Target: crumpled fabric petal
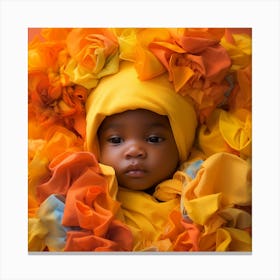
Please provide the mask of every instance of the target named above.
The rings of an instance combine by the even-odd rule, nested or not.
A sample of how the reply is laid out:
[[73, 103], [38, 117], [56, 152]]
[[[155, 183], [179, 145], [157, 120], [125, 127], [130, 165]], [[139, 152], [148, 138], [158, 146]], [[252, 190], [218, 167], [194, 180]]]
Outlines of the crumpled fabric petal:
[[132, 247], [131, 248], [132, 238], [131, 233], [124, 227], [122, 223], [116, 220], [113, 220], [106, 234], [104, 237], [92, 234], [92, 232], [88, 230], [70, 231], [67, 232], [67, 241], [65, 246], [64, 251], [93, 251], [97, 252], [116, 251], [131, 251]]
[[50, 251], [62, 251], [65, 245], [66, 239], [66, 234], [69, 229], [61, 224], [62, 219], [64, 211], [64, 202], [58, 197], [54, 195], [51, 195], [41, 204], [37, 214], [40, 220], [48, 230], [45, 240], [46, 245]]
[[227, 111], [220, 109], [216, 109], [211, 115], [204, 125], [201, 125], [198, 131], [198, 145], [208, 157], [215, 153], [223, 152], [227, 152], [238, 155], [243, 158], [251, 157], [252, 139], [252, 113], [245, 109], [239, 109], [235, 111]]
[[252, 113], [245, 109], [239, 109], [233, 112], [221, 111], [220, 117], [219, 124], [220, 131], [223, 138], [230, 147], [235, 150], [240, 152], [240, 157], [251, 157], [252, 141]]
[[179, 175], [180, 171], [177, 171], [174, 175], [172, 179], [166, 180], [156, 186], [155, 191], [153, 194], [154, 197], [161, 201], [166, 201], [178, 198], [180, 198], [182, 189], [182, 182], [183, 184], [181, 177], [185, 175], [182, 172], [181, 176]]
[[167, 221], [167, 218], [170, 212], [174, 209], [181, 210], [179, 209], [180, 199], [174, 199], [164, 202], [159, 202], [151, 196], [143, 192], [138, 191], [134, 191], [122, 188], [119, 188], [118, 196], [117, 197], [120, 202], [122, 206], [121, 211], [124, 217], [126, 223], [132, 231], [134, 236], [134, 242], [133, 251], [137, 251], [142, 250], [150, 246], [155, 242], [159, 240], [159, 237], [162, 232]]
[[167, 225], [166, 230], [167, 231], [162, 234], [161, 238], [165, 239], [168, 238], [172, 245], [172, 251], [199, 251], [199, 241], [201, 233], [201, 228], [197, 225], [193, 224], [192, 222], [188, 222], [183, 219], [180, 211], [175, 210], [170, 213], [169, 218]]
[[104, 76], [116, 73], [118, 71], [119, 57], [117, 39], [109, 29], [101, 28], [77, 28], [70, 31], [66, 39], [67, 45], [71, 58], [67, 64], [64, 71], [69, 77], [71, 81], [83, 86], [88, 89], [94, 88], [97, 84], [99, 79]]
[[[65, 204], [63, 214], [61, 218], [61, 225], [67, 227], [76, 228], [76, 231], [67, 233], [67, 238], [74, 239], [71, 241], [67, 240], [64, 250], [74, 251], [77, 245], [73, 240], [82, 235], [83, 239], [82, 245], [83, 251], [101, 250], [105, 246], [106, 250], [130, 250], [133, 242], [132, 235], [128, 227], [121, 221], [117, 219], [122, 216], [118, 215], [120, 204], [110, 196], [108, 182], [106, 178], [102, 173], [98, 163], [92, 153], [86, 152], [66, 152], [54, 158], [50, 164], [51, 176], [47, 182], [37, 186], [37, 193], [39, 201], [43, 202], [49, 195], [54, 194], [65, 197]], [[125, 238], [126, 242], [122, 242], [123, 238]], [[98, 241], [92, 244], [93, 240]], [[113, 239], [108, 241], [109, 237]], [[109, 247], [108, 242], [111, 244]]]
[[196, 223], [201, 225], [205, 224], [208, 219], [220, 208], [221, 200], [221, 193], [217, 193], [215, 194], [211, 194], [194, 199], [184, 201], [184, 205], [189, 218], [191, 218], [191, 220], [196, 222]]
[[227, 27], [225, 34], [221, 40], [221, 44], [227, 51], [232, 61], [231, 70], [234, 71], [245, 67], [251, 63], [252, 47], [252, 39], [251, 34], [249, 34], [237, 32], [228, 28]]
[[234, 205], [234, 204], [241, 205], [250, 205], [252, 200], [251, 172], [251, 168], [250, 163], [233, 154], [221, 152], [223, 153], [217, 153], [206, 159], [197, 173], [195, 179], [188, 183], [183, 192], [184, 199], [188, 201], [208, 195], [222, 193], [221, 202], [222, 207]]
[[222, 251], [227, 250], [238, 250], [242, 247], [244, 251], [250, 250], [251, 246], [251, 237], [247, 229], [251, 227], [251, 214], [247, 208], [251, 206], [252, 200], [251, 169], [250, 162], [230, 153], [221, 152], [208, 157], [201, 165], [194, 178], [188, 181], [184, 186], [181, 197], [186, 216], [194, 223], [203, 227], [199, 243], [200, 250], [210, 251], [211, 250]]
[[241, 252], [243, 251], [248, 252], [252, 251], [252, 243], [250, 235], [245, 231], [233, 228], [229, 228], [225, 227], [226, 228], [221, 228], [217, 230], [216, 241], [217, 245], [216, 251], [237, 251]]
[[227, 226], [241, 229], [246, 229], [251, 227], [252, 225], [252, 218], [250, 213], [249, 212], [239, 208], [235, 208], [229, 207], [231, 208], [226, 208], [219, 211], [219, 215], [224, 218], [227, 222]]
[[33, 218], [28, 218], [28, 251], [42, 251], [46, 248], [46, 244], [45, 239], [48, 232], [48, 230], [43, 224], [40, 220], [40, 219], [35, 217]]
[[[64, 210], [64, 203], [61, 199], [54, 195], [50, 195], [40, 206], [37, 212], [37, 218], [29, 219], [29, 251], [39, 251], [47, 247], [49, 251], [62, 251], [65, 245], [67, 228], [61, 225], [61, 222]], [[42, 244], [41, 247], [33, 246], [37, 243], [38, 244]], [[41, 239], [41, 242], [38, 241]]]

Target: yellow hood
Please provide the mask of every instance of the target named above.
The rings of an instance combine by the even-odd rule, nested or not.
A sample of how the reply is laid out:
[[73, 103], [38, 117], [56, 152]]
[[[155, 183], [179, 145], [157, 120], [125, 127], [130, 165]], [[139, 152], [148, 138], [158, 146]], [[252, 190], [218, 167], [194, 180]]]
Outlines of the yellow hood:
[[187, 158], [194, 139], [197, 122], [196, 114], [193, 107], [189, 101], [184, 97], [175, 92], [173, 86], [168, 80], [168, 75], [162, 75], [151, 80], [143, 81], [138, 79], [136, 70], [131, 62], [121, 62], [119, 73], [103, 78], [95, 89], [91, 93], [87, 101], [86, 108], [87, 112], [86, 143], [86, 150], [93, 152], [99, 158], [99, 150], [97, 134], [98, 129], [105, 117], [111, 115], [129, 110], [144, 109], [149, 110], [158, 114], [167, 116], [169, 120], [174, 136], [178, 150], [181, 162], [185, 161]]

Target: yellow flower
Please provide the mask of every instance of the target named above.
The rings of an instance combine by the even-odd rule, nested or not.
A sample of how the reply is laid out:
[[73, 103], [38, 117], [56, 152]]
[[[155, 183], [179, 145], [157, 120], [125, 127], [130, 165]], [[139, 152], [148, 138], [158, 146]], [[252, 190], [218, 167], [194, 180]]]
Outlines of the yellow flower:
[[221, 40], [221, 44], [226, 50], [232, 61], [231, 71], [235, 71], [242, 68], [243, 68], [247, 66], [251, 63], [252, 49], [252, 40], [251, 36], [245, 33], [233, 33], [235, 32], [228, 28], [225, 34]]
[[112, 30], [113, 32], [117, 37], [119, 45], [119, 57], [120, 59], [129, 61], [134, 62], [136, 58], [136, 53], [137, 37], [137, 33], [141, 31], [143, 29], [133, 28], [116, 28]]
[[69, 34], [67, 38], [67, 47], [70, 54], [71, 58], [66, 67], [65, 72], [69, 77], [72, 82], [83, 86], [88, 89], [94, 88], [97, 84], [100, 78], [104, 76], [116, 73], [118, 71], [119, 61], [119, 56], [117, 39], [109, 29], [86, 28], [84, 29], [79, 28], [77, 29], [73, 29]]

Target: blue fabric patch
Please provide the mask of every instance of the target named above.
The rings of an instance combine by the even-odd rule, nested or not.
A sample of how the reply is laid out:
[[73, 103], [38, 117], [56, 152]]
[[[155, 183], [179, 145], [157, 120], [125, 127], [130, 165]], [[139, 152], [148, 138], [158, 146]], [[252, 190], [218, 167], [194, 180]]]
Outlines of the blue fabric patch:
[[204, 161], [202, 160], [198, 160], [196, 161], [195, 161], [188, 166], [184, 171], [187, 175], [193, 179], [194, 179], [196, 175], [198, 170], [199, 170], [201, 166]]

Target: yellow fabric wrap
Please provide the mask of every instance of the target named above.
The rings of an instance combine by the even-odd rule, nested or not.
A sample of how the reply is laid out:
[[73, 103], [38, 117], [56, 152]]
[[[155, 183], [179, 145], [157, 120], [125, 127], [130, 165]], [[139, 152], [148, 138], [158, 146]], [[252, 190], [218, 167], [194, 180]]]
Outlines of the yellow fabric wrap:
[[167, 250], [171, 245], [169, 239], [160, 240], [160, 237], [163, 232], [171, 211], [180, 209], [180, 198], [172, 198], [165, 202], [159, 202], [152, 196], [140, 191], [136, 191], [123, 188], [116, 188], [115, 172], [112, 167], [100, 164], [103, 173], [107, 180], [109, 191], [113, 198], [118, 200], [121, 204], [121, 208], [117, 214], [117, 218], [126, 223], [132, 232], [134, 238], [133, 251], [153, 250], [157, 250], [160, 248], [163, 250]]
[[180, 204], [179, 198], [170, 200], [165, 202], [159, 202], [151, 196], [143, 192], [130, 190], [129, 189], [119, 188], [117, 199], [121, 202], [122, 207], [121, 211], [125, 218], [125, 222], [129, 227], [132, 231], [134, 238], [134, 242], [133, 251], [140, 251], [154, 246], [164, 232], [164, 228], [168, 220], [169, 215], [173, 209], [179, 210]]
[[99, 158], [99, 152], [97, 134], [98, 128], [107, 115], [108, 116], [129, 110], [144, 109], [154, 112], [158, 114], [168, 116], [177, 146], [181, 162], [184, 162], [187, 158], [194, 139], [197, 123], [196, 114], [192, 105], [188, 99], [176, 93], [172, 85], [168, 80], [168, 76], [165, 74], [150, 80], [144, 81], [140, 81], [137, 76], [137, 73], [131, 62], [121, 62], [119, 73], [103, 78], [98, 85], [91, 93], [87, 101], [86, 107], [87, 113], [87, 127], [86, 150], [93, 152]]

